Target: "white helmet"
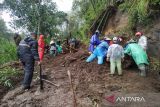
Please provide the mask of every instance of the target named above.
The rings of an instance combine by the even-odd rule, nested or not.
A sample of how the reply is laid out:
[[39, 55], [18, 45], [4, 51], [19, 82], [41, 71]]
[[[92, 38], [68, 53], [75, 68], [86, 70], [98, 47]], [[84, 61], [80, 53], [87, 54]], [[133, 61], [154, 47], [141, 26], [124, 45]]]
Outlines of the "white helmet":
[[104, 37], [105, 40], [112, 40], [108, 37]]
[[50, 45], [54, 43], [56, 43], [52, 40], [50, 43]]
[[99, 30], [96, 30], [95, 33], [100, 33]]
[[114, 37], [113, 40], [114, 41], [116, 42], [118, 39], [117, 37]]

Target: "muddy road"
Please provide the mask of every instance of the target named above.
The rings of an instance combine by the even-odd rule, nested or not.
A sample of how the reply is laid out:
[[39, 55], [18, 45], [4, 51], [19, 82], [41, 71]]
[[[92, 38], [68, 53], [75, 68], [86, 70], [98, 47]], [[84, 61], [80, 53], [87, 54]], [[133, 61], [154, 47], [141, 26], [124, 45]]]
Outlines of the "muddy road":
[[[15, 89], [8, 92], [1, 100], [1, 107], [73, 107], [74, 103], [73, 97], [73, 93], [71, 88], [70, 81], [68, 77], [67, 73], [68, 69], [71, 73], [73, 84], [74, 89], [76, 97], [76, 103], [77, 107], [123, 107], [125, 106], [130, 107], [160, 107], [160, 98], [157, 96], [160, 96], [160, 83], [157, 79], [157, 75], [153, 72], [149, 72], [148, 77], [144, 78], [139, 76], [137, 68], [127, 69], [123, 70], [123, 76], [119, 76], [109, 77], [109, 64], [106, 63], [102, 65], [98, 65], [96, 61], [90, 63], [86, 63], [85, 60], [88, 55], [87, 53], [80, 49], [77, 53], [68, 53], [60, 55], [54, 58], [47, 56], [45, 58], [42, 66], [43, 70], [43, 74], [46, 74], [46, 79], [52, 82], [52, 86], [50, 83], [44, 82], [44, 90], [40, 92], [39, 89], [39, 80], [34, 77], [31, 90], [24, 92], [20, 92], [20, 84]], [[115, 102], [116, 99], [111, 99], [115, 101], [112, 103], [106, 100], [109, 95], [114, 95], [114, 97], [121, 96], [137, 96], [145, 99], [145, 102], [135, 102], [131, 101], [125, 102], [124, 101], [120, 102]], [[35, 75], [40, 70], [36, 67]], [[59, 85], [58, 87], [54, 85], [53, 84]]]

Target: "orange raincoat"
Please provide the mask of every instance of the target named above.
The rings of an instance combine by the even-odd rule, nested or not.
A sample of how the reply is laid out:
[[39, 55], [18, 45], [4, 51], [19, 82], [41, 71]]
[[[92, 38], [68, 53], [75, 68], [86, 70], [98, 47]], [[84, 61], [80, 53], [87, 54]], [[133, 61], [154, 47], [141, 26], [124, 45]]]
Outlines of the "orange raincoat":
[[40, 61], [42, 61], [44, 56], [45, 47], [44, 36], [42, 35], [40, 35], [38, 42], [38, 50]]

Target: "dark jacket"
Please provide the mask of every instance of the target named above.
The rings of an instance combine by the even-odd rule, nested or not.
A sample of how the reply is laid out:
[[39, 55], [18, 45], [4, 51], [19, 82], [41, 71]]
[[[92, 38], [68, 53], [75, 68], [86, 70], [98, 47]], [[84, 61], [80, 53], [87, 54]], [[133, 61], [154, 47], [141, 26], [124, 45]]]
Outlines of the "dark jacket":
[[18, 49], [18, 55], [20, 59], [24, 59], [22, 58], [27, 57], [29, 61], [30, 59], [31, 61], [31, 59], [39, 61], [38, 48], [38, 44], [37, 40], [32, 39], [31, 37], [28, 37], [26, 38], [20, 42]]

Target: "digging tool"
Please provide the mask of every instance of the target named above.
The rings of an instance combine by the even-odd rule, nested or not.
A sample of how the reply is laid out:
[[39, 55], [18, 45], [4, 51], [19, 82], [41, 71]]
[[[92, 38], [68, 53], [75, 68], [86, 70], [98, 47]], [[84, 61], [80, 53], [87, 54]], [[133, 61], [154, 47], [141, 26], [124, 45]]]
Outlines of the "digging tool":
[[42, 67], [40, 63], [39, 67], [40, 65], [40, 76], [39, 74], [40, 78], [40, 89], [43, 90], [43, 86], [42, 73]]
[[76, 97], [73, 85], [72, 80], [71, 74], [69, 70], [68, 69], [67, 73], [70, 81], [71, 87], [73, 94], [73, 101], [74, 107], [77, 107], [76, 98]]

